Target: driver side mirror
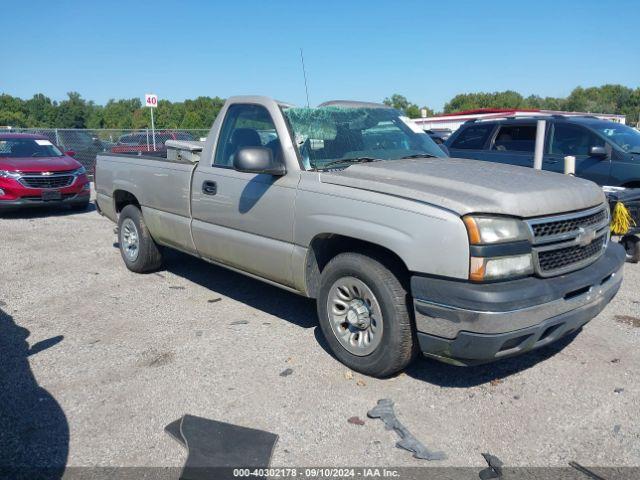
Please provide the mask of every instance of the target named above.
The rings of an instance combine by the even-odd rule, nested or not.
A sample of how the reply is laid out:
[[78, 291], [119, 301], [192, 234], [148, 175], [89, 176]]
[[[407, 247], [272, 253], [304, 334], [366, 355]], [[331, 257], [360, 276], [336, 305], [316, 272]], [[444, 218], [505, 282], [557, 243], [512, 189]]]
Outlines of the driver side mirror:
[[605, 147], [603, 146], [591, 146], [589, 150], [589, 156], [602, 159], [607, 158], [608, 154]]
[[272, 149], [264, 147], [245, 147], [238, 150], [234, 156], [233, 165], [237, 171], [248, 173], [264, 174], [268, 174], [276, 176], [281, 176], [287, 173], [284, 165], [274, 161]]
[[76, 153], [76, 152], [72, 150], [69, 150], [64, 152], [65, 154], [66, 155], [70, 157], [75, 157]]

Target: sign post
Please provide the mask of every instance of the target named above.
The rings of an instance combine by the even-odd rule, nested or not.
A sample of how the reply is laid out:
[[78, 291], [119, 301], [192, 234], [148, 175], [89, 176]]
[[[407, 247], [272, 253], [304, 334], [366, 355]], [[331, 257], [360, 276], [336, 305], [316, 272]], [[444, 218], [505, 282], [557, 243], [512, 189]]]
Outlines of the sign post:
[[153, 112], [154, 108], [157, 108], [158, 96], [154, 94], [145, 94], [145, 106], [150, 107], [151, 123], [153, 149], [153, 151], [156, 151], [156, 139], [155, 135], [154, 116]]

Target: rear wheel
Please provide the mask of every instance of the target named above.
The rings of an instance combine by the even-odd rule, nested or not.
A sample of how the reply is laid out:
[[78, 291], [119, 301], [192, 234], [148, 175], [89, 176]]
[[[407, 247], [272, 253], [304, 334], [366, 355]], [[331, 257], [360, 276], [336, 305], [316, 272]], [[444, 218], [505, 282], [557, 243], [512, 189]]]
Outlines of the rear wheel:
[[624, 247], [627, 253], [627, 261], [631, 263], [640, 263], [640, 238], [636, 235], [629, 235], [622, 238], [621, 243]]
[[369, 375], [379, 377], [389, 376], [405, 368], [414, 357], [417, 350], [416, 340], [408, 304], [408, 295], [398, 278], [392, 271], [376, 259], [356, 253], [342, 253], [331, 260], [323, 270], [317, 305], [321, 329], [332, 351], [339, 360], [353, 370]]
[[160, 249], [151, 236], [146, 226], [140, 209], [134, 205], [129, 205], [124, 208], [120, 214], [118, 224], [118, 238], [121, 255], [128, 269], [137, 273], [144, 273], [156, 270], [162, 265], [162, 255]]

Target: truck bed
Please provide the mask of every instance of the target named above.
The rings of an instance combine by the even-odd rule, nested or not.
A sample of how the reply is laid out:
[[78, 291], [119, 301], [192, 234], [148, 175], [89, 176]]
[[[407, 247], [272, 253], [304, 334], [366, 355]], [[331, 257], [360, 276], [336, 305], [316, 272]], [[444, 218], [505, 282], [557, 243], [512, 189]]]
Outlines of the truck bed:
[[168, 159], [162, 156], [117, 154], [102, 154], [97, 156], [96, 167], [96, 187], [98, 207], [110, 219], [117, 221], [119, 198], [119, 190], [134, 195], [140, 205], [149, 228], [155, 232], [157, 242], [191, 252], [195, 250], [191, 238], [189, 226], [190, 222], [190, 195], [192, 175], [197, 163]]

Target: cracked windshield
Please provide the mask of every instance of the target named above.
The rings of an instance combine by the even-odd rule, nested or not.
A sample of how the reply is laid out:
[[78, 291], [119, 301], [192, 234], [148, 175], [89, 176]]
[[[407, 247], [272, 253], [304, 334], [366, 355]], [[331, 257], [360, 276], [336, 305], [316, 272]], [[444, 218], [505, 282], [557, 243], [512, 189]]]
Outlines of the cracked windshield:
[[328, 168], [343, 168], [352, 163], [409, 158], [445, 157], [444, 153], [431, 138], [409, 119], [402, 116], [396, 109], [375, 107], [349, 108], [337, 106], [323, 106], [315, 108], [288, 108], [283, 110], [294, 132], [294, 138], [306, 170], [320, 170]]

